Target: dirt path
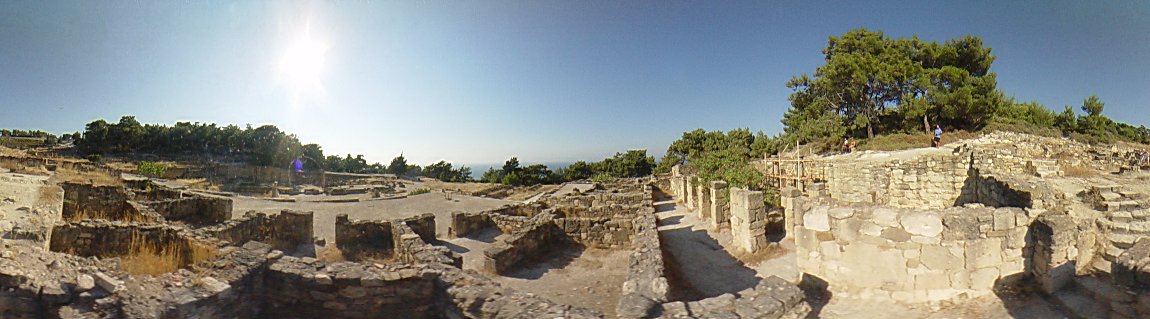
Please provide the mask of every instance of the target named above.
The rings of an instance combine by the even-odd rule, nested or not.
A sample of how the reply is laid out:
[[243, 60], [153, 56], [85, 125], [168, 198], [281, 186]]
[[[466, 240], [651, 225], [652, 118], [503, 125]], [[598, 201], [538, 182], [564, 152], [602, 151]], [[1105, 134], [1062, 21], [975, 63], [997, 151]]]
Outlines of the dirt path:
[[678, 291], [687, 300], [713, 297], [728, 293], [734, 293], [755, 286], [760, 280], [755, 270], [745, 267], [742, 263], [727, 252], [722, 245], [705, 230], [694, 213], [690, 213], [686, 208], [680, 207], [672, 200], [666, 199], [656, 203], [657, 215], [659, 225], [658, 229], [664, 250], [669, 252], [677, 265], [679, 277], [687, 287], [682, 287], [692, 291]]

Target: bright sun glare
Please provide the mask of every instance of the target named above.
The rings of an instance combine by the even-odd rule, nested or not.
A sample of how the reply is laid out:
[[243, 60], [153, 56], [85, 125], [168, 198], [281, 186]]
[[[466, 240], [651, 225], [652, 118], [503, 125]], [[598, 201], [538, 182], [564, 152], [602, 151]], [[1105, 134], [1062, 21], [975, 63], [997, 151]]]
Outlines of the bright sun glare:
[[286, 48], [278, 62], [278, 74], [295, 96], [310, 95], [316, 93], [322, 93], [323, 89], [321, 81], [321, 77], [328, 47], [324, 44], [312, 38], [310, 22], [309, 21], [302, 36]]

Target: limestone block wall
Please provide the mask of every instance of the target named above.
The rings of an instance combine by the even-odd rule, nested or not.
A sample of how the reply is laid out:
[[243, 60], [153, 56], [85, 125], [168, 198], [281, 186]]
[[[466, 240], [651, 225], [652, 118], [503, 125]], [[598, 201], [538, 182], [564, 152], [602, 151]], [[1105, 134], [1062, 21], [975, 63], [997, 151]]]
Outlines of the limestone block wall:
[[798, 287], [776, 276], [771, 276], [760, 281], [755, 287], [733, 294], [726, 294], [697, 301], [685, 302], [680, 301], [662, 304], [662, 318], [731, 318], [792, 319], [807, 318], [812, 310], [803, 293]]
[[434, 318], [432, 306], [435, 293], [434, 275], [424, 273], [415, 269], [395, 267], [380, 269], [370, 265], [351, 263], [338, 263], [326, 264], [311, 258], [300, 259], [285, 256], [269, 266], [265, 282], [264, 297], [265, 306], [259, 317], [267, 318]]
[[335, 243], [344, 256], [352, 260], [361, 260], [367, 257], [379, 257], [390, 256], [395, 245], [393, 242], [392, 223], [388, 221], [365, 220], [350, 221], [347, 214], [339, 214], [336, 219], [335, 228]]
[[710, 196], [708, 214], [709, 212], [710, 225], [712, 229], [716, 229], [730, 226], [730, 195], [727, 183], [723, 181], [712, 181], [708, 192]]
[[[1125, 251], [1118, 257], [1113, 265], [1113, 272], [1114, 282], [1126, 287], [1139, 291], [1150, 293], [1150, 237], [1142, 237], [1129, 249]], [[1150, 313], [1143, 313], [1143, 317], [1150, 317]], [[1150, 310], [1150, 306], [1144, 309]], [[1148, 297], [1146, 301], [1150, 301]]]
[[433, 243], [438, 242], [436, 235], [436, 227], [435, 216], [430, 213], [425, 213], [423, 214], [409, 217], [397, 220], [397, 223], [401, 222], [411, 228], [414, 233], [420, 236], [423, 241], [429, 243]]
[[991, 294], [995, 281], [1003, 277], [1023, 272], [1027, 229], [1031, 219], [1025, 210], [1014, 208], [970, 208], [956, 207], [943, 210], [922, 210], [874, 206], [816, 206], [809, 209], [797, 211], [795, 233], [797, 262], [800, 271], [820, 278], [829, 283], [829, 289], [849, 295], [872, 296], [903, 301], [943, 300], [965, 293], [971, 296]]
[[881, 160], [839, 161], [830, 163], [825, 169], [826, 184], [832, 198], [846, 202], [871, 203], [895, 207], [942, 208], [953, 206], [958, 201], [970, 171], [970, 154], [930, 154], [907, 160], [898, 159], [885, 161]]

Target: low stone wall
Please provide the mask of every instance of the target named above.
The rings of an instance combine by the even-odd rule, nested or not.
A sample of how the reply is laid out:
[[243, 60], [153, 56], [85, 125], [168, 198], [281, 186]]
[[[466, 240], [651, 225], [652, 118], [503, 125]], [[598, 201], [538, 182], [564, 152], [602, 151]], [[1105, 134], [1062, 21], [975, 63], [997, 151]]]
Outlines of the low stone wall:
[[[1136, 244], [1119, 256], [1113, 266], [1112, 275], [1116, 283], [1135, 290], [1150, 293], [1150, 237], [1141, 237]], [[1142, 317], [1150, 317], [1150, 312], [1142, 313]], [[1150, 304], [1146, 304], [1146, 310], [1150, 310]], [[1150, 301], [1147, 297], [1144, 301]]]
[[612, 218], [562, 218], [552, 221], [558, 228], [565, 233], [568, 240], [589, 247], [609, 249], [616, 249], [628, 247], [632, 242], [633, 228], [631, 218], [621, 216]]
[[394, 245], [393, 240], [392, 223], [388, 221], [350, 221], [347, 214], [339, 214], [336, 219], [335, 230], [335, 244], [345, 257], [351, 260], [362, 260], [366, 258], [391, 256]]
[[821, 278], [830, 284], [830, 290], [858, 296], [874, 296], [902, 301], [920, 301], [949, 299], [963, 293], [972, 296], [991, 294], [995, 280], [1024, 271], [1023, 253], [1031, 217], [1025, 210], [1014, 208], [949, 208], [941, 211], [904, 209], [885, 207], [841, 207], [817, 206], [796, 214], [796, 255], [800, 271]]
[[231, 218], [232, 210], [232, 200], [227, 198], [197, 195], [191, 197], [157, 201], [145, 201], [140, 203], [149, 207], [167, 220], [172, 221], [180, 221], [195, 226], [201, 226], [217, 224], [225, 221]]
[[55, 225], [48, 248], [52, 251], [61, 252], [81, 256], [94, 256], [102, 258], [117, 257], [132, 254], [134, 249], [149, 246], [156, 252], [176, 248], [181, 252], [176, 255], [184, 258], [179, 263], [185, 266], [191, 262], [193, 245], [202, 245], [215, 246], [215, 243], [201, 243], [196, 234], [183, 228], [159, 224], [147, 224], [112, 222], [101, 220], [87, 220], [79, 222]]
[[657, 227], [657, 223], [653, 206], [640, 212], [634, 219], [632, 224], [635, 235], [632, 240], [632, 253], [630, 257], [627, 278], [622, 287], [622, 295], [618, 302], [616, 310], [619, 317], [624, 318], [645, 318], [655, 311], [656, 305], [668, 301], [669, 285], [664, 273], [666, 265], [663, 259], [663, 253]]
[[754, 287], [735, 294], [726, 294], [693, 302], [674, 302], [662, 304], [660, 318], [747, 318], [770, 319], [792, 319], [807, 318], [812, 309], [805, 299], [802, 291], [796, 286], [776, 276], [771, 276], [762, 280]]
[[533, 217], [531, 226], [512, 234], [508, 237], [496, 243], [484, 251], [484, 257], [483, 270], [494, 274], [504, 274], [518, 265], [523, 261], [544, 256], [549, 252], [554, 251], [553, 247], [564, 243], [567, 235], [552, 222], [554, 216], [545, 212]]
[[405, 263], [415, 263], [438, 264], [448, 265], [458, 268], [462, 268], [462, 256], [450, 251], [447, 247], [439, 246], [434, 246], [423, 240], [421, 235], [411, 228], [408, 223], [397, 220], [392, 223], [392, 241], [394, 244], [394, 257], [399, 260]]
[[249, 211], [241, 218], [229, 220], [220, 225], [198, 229], [198, 231], [216, 238], [236, 244], [251, 241], [258, 241], [268, 243], [275, 249], [290, 253], [303, 252], [308, 251], [300, 247], [312, 244], [313, 224], [313, 212], [304, 212], [289, 210], [284, 210], [279, 214], [271, 216], [264, 213]]
[[603, 314], [596, 311], [553, 302], [537, 295], [512, 290], [494, 282], [489, 278], [472, 271], [462, 271], [451, 268], [441, 268], [439, 279], [439, 287], [443, 292], [437, 306], [442, 312], [442, 317], [447, 318], [487, 319], [492, 318], [555, 318], [582, 319], [603, 318]]
[[480, 213], [452, 212], [452, 221], [448, 231], [449, 236], [456, 238], [465, 237], [474, 232], [495, 226], [489, 214], [481, 212]]
[[417, 269], [402, 267], [391, 267], [379, 268], [369, 265], [343, 262], [327, 264], [311, 258], [284, 257], [269, 266], [264, 289], [264, 306], [259, 318], [435, 318], [431, 307], [435, 293], [435, 274]]
[[122, 217], [129, 214], [138, 215], [139, 211], [127, 202], [133, 197], [130, 192], [122, 187], [114, 186], [97, 186], [89, 184], [66, 182], [60, 184], [64, 191], [63, 208], [62, 215], [63, 219], [68, 220], [74, 219], [76, 215], [106, 216], [112, 219], [126, 219]]
[[425, 243], [434, 243], [438, 242], [436, 235], [436, 227], [435, 216], [430, 213], [426, 213], [397, 220], [393, 223], [402, 223], [410, 227], [411, 231], [419, 236]]

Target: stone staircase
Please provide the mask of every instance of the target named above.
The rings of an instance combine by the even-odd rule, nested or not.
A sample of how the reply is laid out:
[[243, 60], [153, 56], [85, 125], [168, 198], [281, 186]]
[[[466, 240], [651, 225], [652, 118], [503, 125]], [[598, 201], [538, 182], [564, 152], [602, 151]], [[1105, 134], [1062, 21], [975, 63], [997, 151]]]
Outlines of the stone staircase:
[[1113, 272], [1103, 272], [1077, 277], [1061, 289], [1051, 295], [1052, 301], [1064, 308], [1068, 314], [1076, 318], [1092, 319], [1097, 318], [1103, 319], [1110, 318], [1122, 319], [1131, 318], [1150, 318], [1150, 237], [1141, 237], [1133, 247], [1123, 252], [1114, 263]]
[[1056, 160], [1048, 160], [1034, 159], [1027, 162], [1027, 169], [1028, 173], [1041, 178], [1064, 176], [1064, 174], [1060, 166]]
[[1083, 201], [1102, 213], [1103, 217], [1098, 219], [1096, 223], [1105, 239], [1100, 239], [1099, 248], [1101, 258], [1093, 265], [1096, 270], [1109, 272], [1111, 263], [1127, 249], [1131, 248], [1138, 239], [1145, 236], [1150, 236], [1150, 207], [1147, 203], [1150, 196], [1140, 193], [1123, 191], [1120, 186], [1096, 186], [1088, 190], [1083, 196]]

